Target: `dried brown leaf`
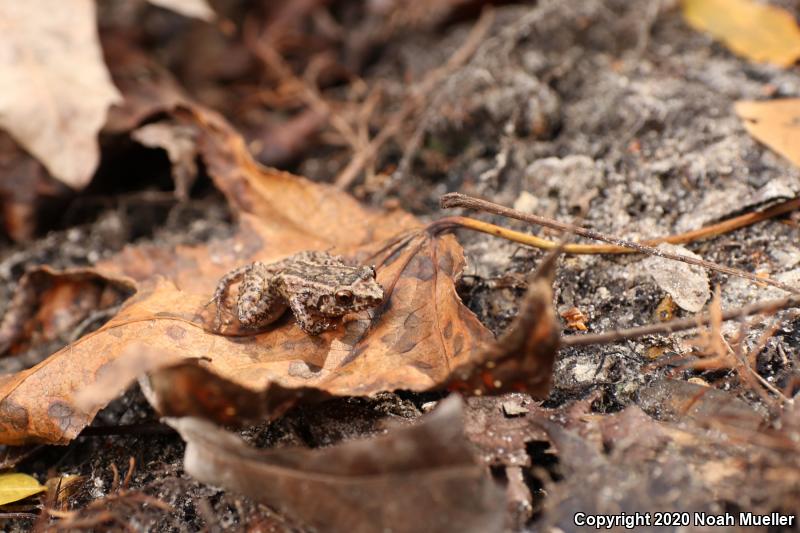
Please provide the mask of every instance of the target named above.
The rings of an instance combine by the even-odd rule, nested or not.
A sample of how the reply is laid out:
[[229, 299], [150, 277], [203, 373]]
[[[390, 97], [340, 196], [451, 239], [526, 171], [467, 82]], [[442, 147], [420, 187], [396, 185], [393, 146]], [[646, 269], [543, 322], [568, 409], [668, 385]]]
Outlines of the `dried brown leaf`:
[[[234, 237], [201, 246], [163, 249], [153, 246], [133, 246], [96, 267], [104, 277], [134, 281], [138, 292], [105, 327], [78, 340], [32, 369], [8, 377], [0, 386], [0, 441], [17, 444], [31, 441], [68, 442], [90, 421], [101, 404], [84, 409], [74, 404], [75, 393], [93, 384], [133, 344], [164, 354], [165, 365], [176, 358], [207, 359], [209, 371], [237, 386], [265, 396], [267, 406], [274, 393], [278, 408], [264, 416], [279, 415], [287, 400], [308, 389], [331, 395], [367, 395], [395, 389], [426, 390], [448, 383], [454, 387], [483, 391], [522, 389], [545, 395], [549, 387], [551, 366], [557, 345], [558, 330], [551, 304], [551, 281], [544, 276], [531, 283], [533, 290], [523, 304], [518, 321], [500, 343], [492, 344], [492, 335], [462, 303], [453, 286], [464, 265], [463, 252], [452, 236], [431, 234], [405, 211], [385, 212], [365, 208], [344, 192], [283, 172], [259, 168], [249, 156], [242, 141], [220, 118], [194, 110], [183, 117], [199, 125], [200, 149], [212, 177], [240, 213], [240, 226]], [[256, 335], [228, 327], [222, 335], [211, 331], [214, 309], [206, 305], [220, 277], [233, 268], [256, 260], [271, 262], [308, 249], [330, 250], [365, 264], [374, 264], [387, 296], [382, 306], [347, 317], [338, 328], [313, 338], [301, 330], [290, 313]], [[204, 416], [215, 417], [214, 408]]]
[[[467, 400], [465, 431], [470, 442], [483, 462], [491, 466], [526, 467], [532, 465], [525, 445], [532, 441], [547, 441], [547, 435], [534, 421], [535, 417], [546, 416], [549, 412], [531, 402], [529, 397], [516, 393], [505, 396], [496, 396], [472, 397]], [[524, 405], [525, 412], [511, 417], [505, 411], [505, 405], [511, 401], [518, 405]]]
[[54, 0], [32, 0], [23, 2], [0, 2], [0, 57], [0, 79], [4, 80], [0, 98], [0, 125], [47, 167], [51, 175], [73, 188], [81, 188], [90, 181], [99, 160], [98, 133], [104, 123], [109, 106], [121, 99], [112, 83], [104, 63], [97, 36], [94, 1], [90, 0], [73, 0], [69, 2]]
[[399, 532], [412, 531], [500, 531], [504, 522], [503, 492], [488, 476], [484, 468], [476, 463], [465, 443], [462, 420], [462, 403], [456, 396], [446, 400], [419, 424], [391, 429], [387, 434], [371, 439], [357, 440], [319, 449], [296, 449], [254, 450], [233, 435], [207, 422], [194, 418], [173, 419], [171, 423], [187, 442], [185, 470], [201, 481], [236, 491], [273, 506], [320, 531], [349, 532], [388, 530]]

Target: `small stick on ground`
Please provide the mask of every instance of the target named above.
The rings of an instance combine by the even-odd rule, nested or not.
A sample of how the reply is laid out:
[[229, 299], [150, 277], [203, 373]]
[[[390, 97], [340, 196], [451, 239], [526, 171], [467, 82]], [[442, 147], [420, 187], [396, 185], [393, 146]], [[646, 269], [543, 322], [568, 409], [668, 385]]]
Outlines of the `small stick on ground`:
[[636, 252], [683, 262], [726, 274], [743, 278], [759, 284], [771, 285], [794, 294], [800, 294], [800, 290], [785, 283], [766, 277], [760, 277], [754, 274], [738, 269], [721, 265], [705, 260], [661, 250], [650, 245], [618, 238], [592, 230], [537, 215], [528, 214], [494, 203], [458, 193], [448, 193], [441, 197], [440, 202], [441, 208], [452, 208], [459, 207], [487, 212], [558, 230], [609, 243], [616, 247], [627, 248]]
[[[690, 329], [709, 324], [712, 317], [709, 313], [704, 315], [687, 319], [683, 319], [620, 330], [614, 330], [602, 333], [579, 335], [570, 335], [561, 338], [561, 347], [574, 346], [582, 346], [613, 343], [642, 337], [647, 335], [666, 334]], [[785, 298], [765, 301], [722, 312], [722, 320], [730, 320], [761, 313], [773, 313], [779, 310], [795, 307], [800, 307], [800, 296], [792, 296]]]

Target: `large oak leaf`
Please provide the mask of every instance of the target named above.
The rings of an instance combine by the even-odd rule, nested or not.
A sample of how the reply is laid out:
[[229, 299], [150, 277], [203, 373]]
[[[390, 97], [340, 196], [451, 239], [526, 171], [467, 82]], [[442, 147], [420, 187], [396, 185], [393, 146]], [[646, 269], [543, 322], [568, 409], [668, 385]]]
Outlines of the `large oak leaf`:
[[[14, 444], [35, 441], [65, 443], [76, 436], [102, 405], [82, 408], [75, 405], [74, 396], [113, 368], [112, 363], [134, 343], [170, 354], [168, 364], [176, 357], [208, 359], [212, 371], [250, 390], [262, 390], [273, 383], [285, 388], [311, 388], [334, 395], [365, 395], [392, 389], [428, 390], [453, 380], [457, 368], [481, 368], [493, 336], [461, 302], [453, 286], [464, 265], [463, 251], [452, 236], [430, 234], [413, 216], [401, 211], [387, 212], [365, 208], [344, 192], [289, 174], [259, 167], [249, 158], [242, 141], [218, 117], [195, 111], [187, 115], [199, 128], [202, 153], [210, 173], [242, 217], [235, 236], [195, 247], [132, 246], [96, 267], [98, 273], [107, 278], [133, 281], [138, 292], [107, 325], [56, 353], [37, 366], [7, 378], [0, 384], [0, 442]], [[220, 334], [209, 331], [213, 309], [205, 306], [219, 278], [230, 269], [257, 260], [270, 262], [307, 249], [330, 250], [365, 264], [375, 264], [388, 298], [380, 307], [348, 317], [338, 328], [313, 338], [303, 332], [289, 313], [259, 334], [243, 334], [232, 327]], [[552, 359], [551, 343], [545, 355]]]

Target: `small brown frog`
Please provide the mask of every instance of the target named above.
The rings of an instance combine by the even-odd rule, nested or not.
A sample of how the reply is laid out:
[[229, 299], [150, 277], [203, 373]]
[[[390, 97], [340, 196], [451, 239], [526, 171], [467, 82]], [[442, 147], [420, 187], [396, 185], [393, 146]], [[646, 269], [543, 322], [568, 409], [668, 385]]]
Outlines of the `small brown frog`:
[[347, 265], [341, 257], [318, 251], [305, 251], [275, 263], [268, 264], [257, 262], [233, 270], [221, 279], [211, 302], [217, 304], [217, 324], [231, 284], [241, 281], [235, 309], [242, 327], [255, 329], [263, 327], [277, 320], [287, 308], [291, 309], [300, 327], [311, 336], [336, 327], [338, 319], [346, 314], [374, 307], [383, 302], [383, 289], [375, 278], [374, 267]]

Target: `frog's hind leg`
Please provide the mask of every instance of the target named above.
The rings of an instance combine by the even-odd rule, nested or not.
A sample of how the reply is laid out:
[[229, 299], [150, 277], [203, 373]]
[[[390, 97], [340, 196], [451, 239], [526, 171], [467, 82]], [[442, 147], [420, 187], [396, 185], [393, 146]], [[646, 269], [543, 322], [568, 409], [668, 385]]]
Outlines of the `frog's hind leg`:
[[213, 297], [206, 305], [216, 304], [216, 310], [214, 324], [214, 329], [218, 329], [221, 324], [221, 318], [222, 308], [227, 298], [230, 286], [242, 280], [247, 272], [252, 268], [252, 265], [245, 265], [229, 272], [221, 278], [215, 290]]
[[260, 329], [270, 324], [279, 318], [285, 311], [287, 306], [278, 289], [275, 276], [277, 266], [260, 263], [256, 263], [245, 275], [239, 287], [239, 295], [237, 301], [237, 309], [239, 322], [244, 327], [250, 329]]

